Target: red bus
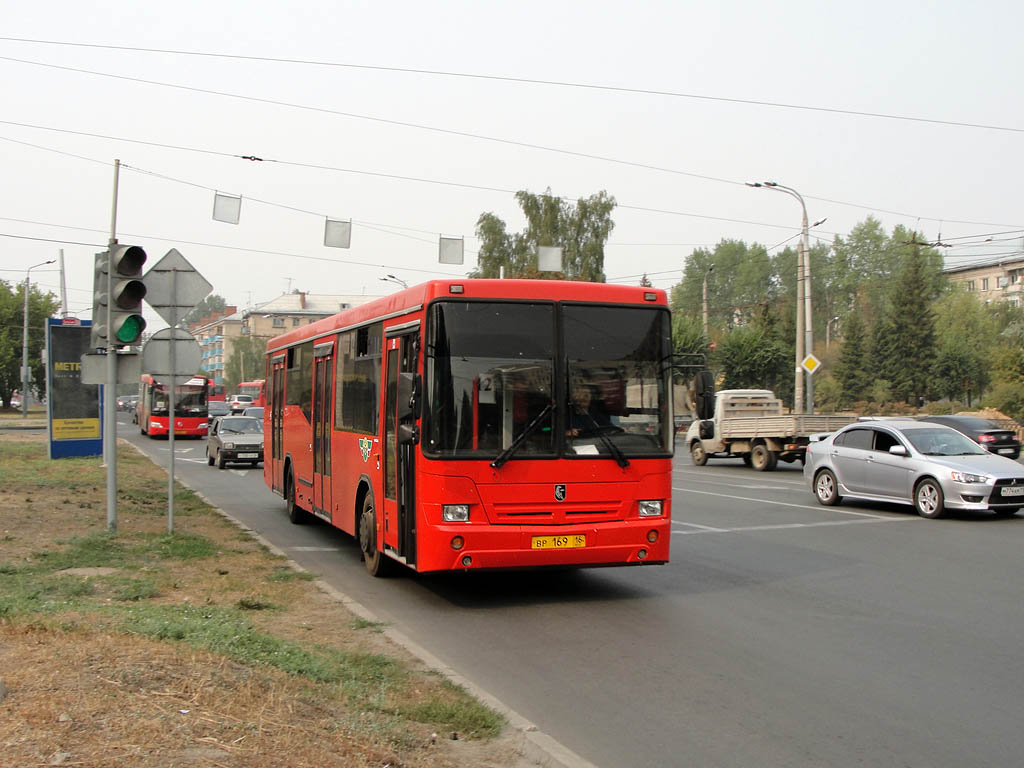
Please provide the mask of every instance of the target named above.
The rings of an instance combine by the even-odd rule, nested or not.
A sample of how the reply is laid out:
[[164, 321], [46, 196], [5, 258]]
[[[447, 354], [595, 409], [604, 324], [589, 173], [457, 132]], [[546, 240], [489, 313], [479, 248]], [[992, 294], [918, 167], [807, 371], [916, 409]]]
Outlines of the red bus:
[[[195, 377], [175, 387], [175, 436], [206, 437], [208, 426], [208, 409], [209, 391], [213, 381], [202, 377]], [[140, 381], [139, 396], [137, 407], [137, 420], [142, 434], [147, 434], [152, 438], [169, 436], [169, 386], [157, 382], [150, 374], [143, 374]]]
[[214, 384], [211, 378], [211, 385], [208, 398], [210, 402], [216, 401], [220, 401], [222, 402], [226, 400], [226, 387], [222, 384]]
[[243, 395], [250, 395], [253, 399], [252, 406], [266, 407], [266, 388], [264, 379], [241, 382], [236, 389], [236, 394]]
[[641, 287], [543, 280], [463, 280], [429, 281], [272, 338], [267, 347], [268, 406], [264, 419], [271, 446], [263, 469], [268, 486], [285, 499], [288, 515], [296, 524], [314, 515], [357, 538], [370, 574], [382, 575], [398, 562], [419, 572], [529, 567], [665, 564], [669, 559], [673, 428], [671, 388], [671, 321], [664, 291]]

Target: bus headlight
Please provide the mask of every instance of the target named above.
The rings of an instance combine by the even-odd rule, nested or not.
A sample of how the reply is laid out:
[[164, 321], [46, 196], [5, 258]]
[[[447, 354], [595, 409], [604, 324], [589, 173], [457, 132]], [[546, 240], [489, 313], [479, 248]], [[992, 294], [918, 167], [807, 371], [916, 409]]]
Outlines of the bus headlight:
[[454, 505], [442, 505], [442, 517], [445, 522], [469, 522], [469, 505], [465, 504], [456, 504]]
[[662, 500], [644, 500], [638, 502], [640, 517], [656, 517], [662, 515]]

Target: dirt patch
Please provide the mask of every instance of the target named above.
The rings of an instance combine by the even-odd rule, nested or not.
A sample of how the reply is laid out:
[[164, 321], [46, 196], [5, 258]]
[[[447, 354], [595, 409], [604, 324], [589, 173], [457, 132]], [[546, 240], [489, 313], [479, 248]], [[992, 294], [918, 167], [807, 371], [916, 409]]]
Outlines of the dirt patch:
[[[176, 505], [175, 542], [211, 548], [208, 554], [167, 555], [165, 507], [156, 499], [166, 492], [166, 473], [122, 447], [118, 535], [112, 543], [106, 535], [105, 493], [99, 459], [46, 461], [43, 435], [0, 435], [0, 650], [0, 675], [6, 694], [0, 701], [0, 765], [39, 765], [259, 768], [299, 766], [521, 768], [532, 764], [518, 754], [519, 733], [508, 727], [489, 738], [452, 730], [447, 712], [467, 708], [467, 696], [391, 641], [374, 625], [362, 621], [279, 558], [185, 491]], [[251, 661], [232, 646], [235, 637], [218, 638], [228, 652], [213, 652], [182, 630], [152, 631], [153, 618], [190, 614], [211, 620], [244, 612], [247, 631], [241, 642], [281, 643]], [[272, 656], [307, 650], [347, 660], [354, 672], [342, 679], [292, 672]], [[109, 562], [93, 562], [92, 545], [102, 545]]]

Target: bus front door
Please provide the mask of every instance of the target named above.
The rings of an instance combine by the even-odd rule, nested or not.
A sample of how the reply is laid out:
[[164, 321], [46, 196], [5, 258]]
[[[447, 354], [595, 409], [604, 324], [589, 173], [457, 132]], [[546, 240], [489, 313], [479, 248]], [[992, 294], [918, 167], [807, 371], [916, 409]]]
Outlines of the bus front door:
[[314, 350], [312, 423], [313, 433], [313, 496], [314, 512], [328, 521], [332, 520], [331, 463], [331, 413], [333, 401], [332, 374], [333, 349], [334, 343], [333, 341], [317, 346]]
[[[283, 438], [283, 418], [286, 359], [284, 354], [271, 359], [270, 405], [271, 411], [270, 459], [269, 463], [271, 486], [274, 491], [284, 494], [284, 487], [283, 469], [284, 463]], [[265, 467], [268, 466], [265, 454]]]
[[[416, 565], [416, 528], [414, 475], [416, 444], [408, 438], [416, 423], [416, 415], [409, 413], [407, 389], [399, 384], [403, 374], [407, 374], [406, 381], [417, 372], [419, 344], [418, 328], [388, 335], [386, 346], [385, 455], [384, 478], [384, 535], [386, 548], [398, 555], [408, 566]], [[406, 394], [406, 403], [401, 402], [400, 391]]]

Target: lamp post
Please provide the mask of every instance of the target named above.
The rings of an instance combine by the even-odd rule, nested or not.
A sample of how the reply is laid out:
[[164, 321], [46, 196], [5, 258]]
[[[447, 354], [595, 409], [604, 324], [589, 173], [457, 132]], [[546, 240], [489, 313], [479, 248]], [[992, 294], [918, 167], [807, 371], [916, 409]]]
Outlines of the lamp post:
[[388, 274], [384, 277], [380, 277], [379, 280], [387, 282], [392, 282], [400, 285], [404, 288], [409, 288], [408, 283], [392, 274]]
[[840, 320], [840, 316], [833, 316], [828, 322], [826, 326], [826, 350], [830, 349], [830, 331], [832, 324], [837, 322]]
[[[798, 252], [797, 275], [797, 291], [796, 360], [795, 371], [796, 381], [794, 403], [794, 411], [799, 412], [803, 398], [803, 373], [802, 364], [805, 354], [813, 353], [812, 307], [811, 294], [811, 275], [809, 253], [809, 228], [823, 223], [825, 219], [821, 219], [809, 226], [806, 207], [803, 198], [795, 189], [770, 181], [753, 183], [747, 182], [747, 186], [783, 192], [798, 200], [802, 209], [801, 243]], [[806, 413], [813, 413], [813, 376], [807, 374]]]
[[714, 264], [712, 263], [706, 269], [703, 280], [703, 291], [702, 295], [703, 301], [702, 305], [703, 325], [703, 330], [705, 338], [708, 338], [709, 331], [708, 312], [708, 276], [714, 269]]
[[26, 277], [24, 289], [23, 345], [22, 364], [22, 389], [21, 393], [22, 417], [27, 419], [28, 407], [29, 374], [28, 361], [28, 333], [29, 311], [30, 273], [32, 269], [42, 266], [55, 263], [55, 259], [31, 266], [26, 271]]

